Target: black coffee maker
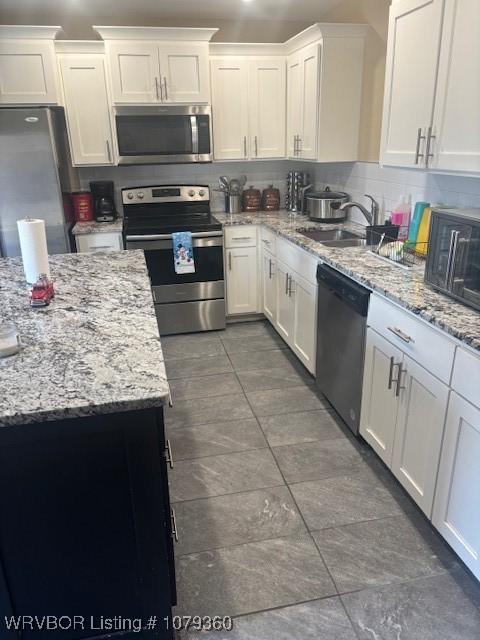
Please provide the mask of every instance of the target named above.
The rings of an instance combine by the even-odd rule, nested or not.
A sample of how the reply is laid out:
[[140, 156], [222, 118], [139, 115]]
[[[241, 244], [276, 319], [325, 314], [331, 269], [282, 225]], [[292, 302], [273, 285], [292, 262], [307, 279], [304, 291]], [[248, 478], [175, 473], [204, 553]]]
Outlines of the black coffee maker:
[[90, 184], [90, 189], [93, 197], [94, 207], [94, 216], [97, 222], [113, 222], [117, 217], [117, 212], [115, 207], [114, 192], [114, 185], [113, 181], [92, 181]]

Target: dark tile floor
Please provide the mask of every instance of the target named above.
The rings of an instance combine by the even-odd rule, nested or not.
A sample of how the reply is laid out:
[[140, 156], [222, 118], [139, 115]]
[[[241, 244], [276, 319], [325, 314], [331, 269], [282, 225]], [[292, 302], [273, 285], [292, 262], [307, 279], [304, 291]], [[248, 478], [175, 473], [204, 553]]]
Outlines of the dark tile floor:
[[480, 589], [370, 449], [352, 437], [314, 385], [314, 381], [266, 322], [233, 324], [223, 332], [162, 338], [174, 404], [167, 412], [166, 427], [177, 464], [170, 474], [170, 491], [181, 539], [176, 547], [178, 599], [177, 615], [234, 616], [234, 630], [196, 634], [191, 632], [181, 637], [219, 640], [480, 640]]

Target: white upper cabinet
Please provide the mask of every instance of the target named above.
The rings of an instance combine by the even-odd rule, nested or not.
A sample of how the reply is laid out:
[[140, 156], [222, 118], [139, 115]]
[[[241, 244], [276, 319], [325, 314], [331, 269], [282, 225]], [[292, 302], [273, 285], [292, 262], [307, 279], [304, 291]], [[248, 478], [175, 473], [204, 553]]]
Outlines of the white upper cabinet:
[[249, 94], [250, 116], [250, 146], [252, 158], [285, 158], [286, 88], [286, 76], [285, 59], [281, 57], [273, 57], [271, 58], [261, 58], [252, 60], [249, 65]]
[[44, 27], [0, 26], [0, 104], [28, 104], [49, 105], [58, 103], [54, 41], [55, 35], [61, 27]]
[[440, 57], [437, 94], [433, 122], [433, 138], [431, 146], [432, 156], [428, 165], [435, 169], [468, 172], [480, 172], [480, 2], [476, 0], [447, 0], [445, 8], [444, 29]]
[[426, 146], [426, 138], [431, 122], [434, 101], [436, 76], [441, 35], [443, 7], [444, 0], [400, 0], [391, 7], [390, 12], [382, 131], [381, 163], [409, 167], [425, 164]]
[[249, 138], [248, 125], [249, 110], [248, 103], [248, 62], [243, 58], [228, 57], [220, 59], [211, 59], [212, 88], [212, 110], [214, 155], [216, 160], [247, 159], [249, 152], [248, 142]]
[[160, 74], [158, 52], [158, 48], [155, 43], [135, 42], [127, 41], [125, 42], [108, 42], [106, 50], [110, 69], [113, 101], [117, 103], [155, 103], [160, 101]]
[[161, 83], [161, 89], [163, 93], [163, 101], [173, 103], [190, 103], [195, 104], [210, 103], [210, 85], [208, 60], [209, 58], [208, 43], [164, 43], [159, 47]]
[[111, 78], [113, 101], [119, 104], [143, 104], [160, 103], [183, 104], [201, 104], [210, 102], [209, 66], [209, 53], [208, 42], [217, 29], [145, 27], [93, 27], [106, 42], [107, 60]]
[[221, 58], [211, 57], [212, 102], [214, 150], [215, 159], [220, 160], [284, 158], [285, 154], [286, 75], [285, 58], [280, 56], [270, 58], [242, 56], [226, 56]]
[[324, 162], [353, 161], [358, 158], [358, 148], [362, 92], [365, 39], [369, 28], [364, 25], [332, 24], [317, 24], [286, 42], [290, 52], [287, 63], [288, 72], [287, 83], [287, 142], [288, 156], [294, 159], [315, 160]]
[[480, 173], [480, 83], [480, 3], [476, 0], [398, 0], [390, 9], [381, 152], [381, 163], [388, 165], [425, 168], [441, 171], [456, 171], [466, 173]]
[[108, 98], [103, 54], [67, 54], [59, 56], [67, 124], [73, 163], [77, 166], [88, 165], [108, 165], [114, 163], [114, 150], [112, 134], [109, 102]]

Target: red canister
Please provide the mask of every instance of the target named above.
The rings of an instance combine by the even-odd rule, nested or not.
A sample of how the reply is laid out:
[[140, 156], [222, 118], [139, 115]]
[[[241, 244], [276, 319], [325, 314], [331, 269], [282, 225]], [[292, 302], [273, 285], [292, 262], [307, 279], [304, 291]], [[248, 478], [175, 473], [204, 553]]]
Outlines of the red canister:
[[87, 191], [72, 193], [72, 197], [75, 219], [78, 222], [84, 222], [93, 220], [93, 201], [92, 194]]

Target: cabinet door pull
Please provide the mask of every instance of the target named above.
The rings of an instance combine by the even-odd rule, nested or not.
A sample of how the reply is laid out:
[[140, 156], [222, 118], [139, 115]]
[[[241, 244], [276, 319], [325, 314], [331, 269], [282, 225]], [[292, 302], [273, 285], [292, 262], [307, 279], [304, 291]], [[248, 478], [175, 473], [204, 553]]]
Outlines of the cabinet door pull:
[[165, 98], [166, 102], [167, 101], [169, 100], [168, 95], [167, 83], [167, 79], [165, 75], [164, 80]]
[[232, 269], [232, 265], [231, 252], [229, 252], [228, 257], [228, 266], [230, 272]]
[[394, 357], [392, 356], [390, 359], [389, 375], [388, 382], [388, 389], [390, 390], [392, 389], [393, 381], [393, 369], [395, 365]]
[[155, 77], [155, 84], [156, 98], [158, 102], [160, 99], [159, 90], [159, 86], [158, 79], [159, 78]]
[[272, 277], [272, 261], [273, 260], [269, 259], [269, 278], [271, 281]]
[[291, 297], [292, 293], [292, 290], [293, 276], [290, 275], [289, 277], [289, 281], [288, 292], [289, 297]]
[[171, 507], [171, 515], [172, 531], [172, 535], [177, 543], [179, 540], [177, 527], [176, 520], [175, 510]]
[[289, 275], [287, 272], [286, 274], [285, 291], [285, 295], [288, 295], [289, 277]]
[[110, 162], [112, 161], [111, 154], [110, 143], [108, 139], [106, 141], [106, 145], [108, 161]]
[[432, 126], [429, 126], [427, 134], [426, 150], [425, 155], [425, 159], [426, 167], [428, 167], [429, 163], [429, 159], [434, 157], [434, 153], [431, 152], [432, 143], [433, 142], [431, 141], [436, 139], [436, 135], [432, 134]]
[[416, 150], [415, 155], [415, 159], [414, 164], [418, 166], [419, 160], [419, 159], [424, 157], [424, 153], [420, 153], [420, 149], [421, 141], [426, 139], [424, 135], [422, 135], [422, 128], [418, 128], [417, 133]]
[[295, 158], [296, 154], [296, 145], [297, 137], [298, 136], [294, 135], [293, 140], [293, 155]]
[[406, 387], [401, 385], [402, 375], [407, 372], [407, 370], [402, 368], [402, 364], [398, 364], [398, 377], [396, 381], [396, 387], [395, 396], [398, 397], [400, 396], [400, 390], [404, 390]]
[[387, 327], [390, 332], [391, 332], [403, 341], [403, 342], [408, 343], [413, 343], [416, 341], [415, 340], [400, 330], [399, 328], [395, 327]]
[[171, 448], [171, 444], [169, 439], [167, 439], [165, 451], [166, 451], [166, 461], [169, 465], [172, 470], [174, 467], [174, 462]]
[[244, 136], [243, 142], [244, 144], [244, 157], [247, 158], [247, 136]]
[[258, 138], [256, 135], [254, 139], [255, 147], [255, 156], [258, 157]]

